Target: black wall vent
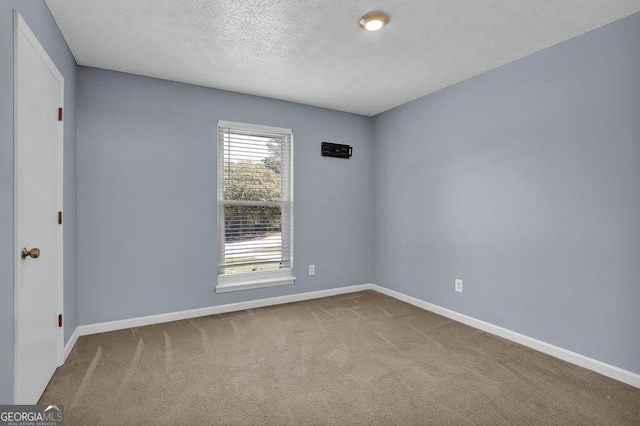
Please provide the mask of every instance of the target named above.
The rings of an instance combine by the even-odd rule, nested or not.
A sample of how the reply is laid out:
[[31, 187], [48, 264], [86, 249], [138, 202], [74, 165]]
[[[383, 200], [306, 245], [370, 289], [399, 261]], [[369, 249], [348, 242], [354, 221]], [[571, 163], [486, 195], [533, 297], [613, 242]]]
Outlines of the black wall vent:
[[327, 142], [322, 142], [321, 147], [321, 155], [330, 157], [343, 158], [347, 159], [351, 158], [353, 149], [350, 145], [346, 145]]

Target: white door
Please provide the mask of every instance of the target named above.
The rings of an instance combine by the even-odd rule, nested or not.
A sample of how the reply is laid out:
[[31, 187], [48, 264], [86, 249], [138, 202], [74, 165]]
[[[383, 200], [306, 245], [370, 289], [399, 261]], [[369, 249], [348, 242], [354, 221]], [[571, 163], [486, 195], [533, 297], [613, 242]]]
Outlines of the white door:
[[[37, 402], [55, 370], [62, 362], [63, 329], [58, 324], [58, 315], [62, 313], [62, 226], [58, 224], [58, 211], [62, 211], [62, 158], [63, 142], [62, 123], [59, 119], [59, 109], [63, 104], [63, 78], [53, 63], [19, 14], [14, 11], [14, 107], [15, 167], [14, 171], [15, 209], [15, 287], [14, 291], [15, 339], [14, 346], [15, 404], [33, 404]], [[22, 253], [24, 247], [28, 252], [26, 259]]]

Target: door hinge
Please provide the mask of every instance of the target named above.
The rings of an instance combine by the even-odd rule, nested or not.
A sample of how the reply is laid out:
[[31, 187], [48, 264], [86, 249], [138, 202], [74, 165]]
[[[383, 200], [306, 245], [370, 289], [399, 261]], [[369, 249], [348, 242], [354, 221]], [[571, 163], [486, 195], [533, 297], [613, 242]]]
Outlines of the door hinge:
[[58, 224], [60, 224], [60, 226], [63, 222], [63, 215], [62, 211], [59, 211], [57, 217]]
[[63, 121], [63, 109], [64, 108], [60, 107], [58, 109], [58, 121]]
[[63, 316], [64, 315], [60, 314], [58, 316], [58, 326], [61, 327], [62, 327], [63, 323]]

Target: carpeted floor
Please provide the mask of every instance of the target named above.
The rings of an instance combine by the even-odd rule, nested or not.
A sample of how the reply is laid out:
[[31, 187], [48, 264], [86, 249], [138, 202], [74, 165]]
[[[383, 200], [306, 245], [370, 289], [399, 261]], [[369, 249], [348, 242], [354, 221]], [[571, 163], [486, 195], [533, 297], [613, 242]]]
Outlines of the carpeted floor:
[[65, 425], [187, 425], [423, 425], [586, 425], [591, 424], [640, 425], [640, 390], [369, 290], [364, 292], [81, 337], [66, 362], [55, 373], [40, 402], [65, 404]]

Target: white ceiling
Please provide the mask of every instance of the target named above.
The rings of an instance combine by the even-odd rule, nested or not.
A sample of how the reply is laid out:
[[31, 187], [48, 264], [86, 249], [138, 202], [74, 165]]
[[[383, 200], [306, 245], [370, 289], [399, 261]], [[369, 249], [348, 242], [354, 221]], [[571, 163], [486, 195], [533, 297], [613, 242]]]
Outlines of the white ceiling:
[[[281, 99], [366, 115], [374, 115], [639, 11], [640, 0], [267, 0], [45, 0], [79, 64]], [[389, 26], [377, 32], [365, 32], [357, 25], [361, 15], [373, 10], [382, 10], [390, 16]]]

